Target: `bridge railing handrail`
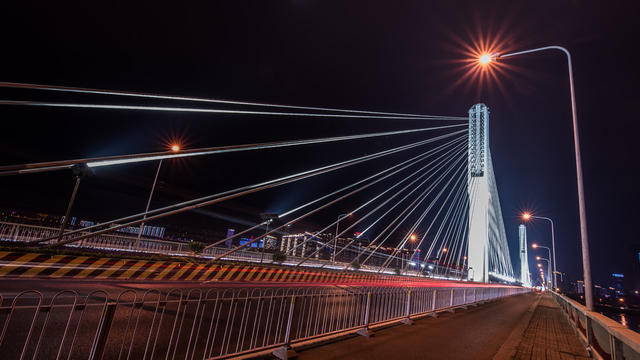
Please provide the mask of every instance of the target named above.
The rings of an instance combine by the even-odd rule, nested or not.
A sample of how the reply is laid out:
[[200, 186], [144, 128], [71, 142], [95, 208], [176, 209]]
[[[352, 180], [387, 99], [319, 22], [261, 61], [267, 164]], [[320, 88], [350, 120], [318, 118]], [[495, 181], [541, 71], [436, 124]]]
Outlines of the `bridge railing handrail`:
[[[5, 297], [0, 292], [0, 352], [8, 358], [37, 357], [46, 352], [64, 358], [75, 356], [95, 358], [152, 358], [177, 353], [194, 358], [223, 358], [262, 351], [283, 350], [292, 345], [333, 335], [364, 330], [368, 332], [371, 327], [400, 321], [409, 322], [410, 318], [476, 304], [485, 301], [526, 292], [525, 288], [478, 285], [474, 287], [412, 288], [347, 287], [303, 288], [277, 287], [255, 288], [206, 288], [136, 291], [131, 289], [112, 293], [102, 290], [95, 290], [83, 295], [71, 290], [45, 295], [38, 291], [25, 291]], [[56, 330], [57, 336], [50, 335]]]
[[620, 323], [599, 313], [591, 311], [587, 311], [585, 306], [572, 299], [558, 293], [552, 292], [554, 297], [561, 307], [571, 324], [576, 330], [582, 341], [588, 345], [594, 355], [599, 358], [622, 359], [640, 358], [640, 334], [634, 331], [629, 329]]

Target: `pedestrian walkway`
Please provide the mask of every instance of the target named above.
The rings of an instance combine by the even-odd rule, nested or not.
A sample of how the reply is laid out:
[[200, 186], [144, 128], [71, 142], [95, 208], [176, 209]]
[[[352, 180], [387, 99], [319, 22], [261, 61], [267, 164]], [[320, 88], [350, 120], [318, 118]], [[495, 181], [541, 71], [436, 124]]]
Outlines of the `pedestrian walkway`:
[[375, 336], [368, 338], [357, 336], [307, 349], [299, 349], [299, 360], [322, 359], [361, 359], [365, 360], [416, 359], [553, 359], [591, 359], [584, 346], [556, 303], [550, 295], [526, 294], [506, 298], [464, 310], [458, 310], [454, 313], [443, 313], [437, 318], [425, 318], [415, 321], [413, 325], [404, 325], [394, 326], [376, 331]]
[[413, 325], [397, 325], [376, 331], [374, 336], [370, 338], [356, 336], [309, 349], [296, 349], [299, 353], [298, 360], [319, 359], [357, 359], [368, 360], [415, 359], [491, 359], [521, 321], [523, 317], [538, 300], [538, 296], [533, 294], [526, 294], [519, 296], [513, 296], [466, 309], [459, 309], [453, 313], [443, 312], [436, 318], [428, 317], [416, 320]]
[[573, 328], [563, 314], [556, 301], [549, 295], [545, 293], [540, 301], [524, 333], [521, 341], [513, 358], [518, 360], [531, 359], [546, 359], [550, 360], [563, 359], [592, 359], [586, 350], [584, 345], [579, 339]]

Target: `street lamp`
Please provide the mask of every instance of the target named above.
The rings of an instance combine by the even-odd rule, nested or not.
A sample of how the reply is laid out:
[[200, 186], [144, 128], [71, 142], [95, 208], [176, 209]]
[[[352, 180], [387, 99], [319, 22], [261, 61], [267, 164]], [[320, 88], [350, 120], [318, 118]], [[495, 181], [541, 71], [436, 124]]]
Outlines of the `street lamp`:
[[551, 228], [552, 241], [553, 263], [553, 287], [554, 289], [558, 287], [557, 282], [556, 256], [555, 247], [555, 235], [554, 224], [551, 218], [540, 216], [535, 216], [525, 211], [522, 216], [525, 221], [532, 219], [540, 219], [545, 220], [550, 222]]
[[342, 214], [338, 216], [336, 224], [336, 231], [334, 239], [334, 247], [332, 255], [332, 263], [334, 263], [335, 265], [337, 248], [337, 243], [339, 224], [340, 220], [344, 218], [348, 217], [352, 215], [352, 213], [345, 213], [347, 214]]
[[[539, 256], [536, 256], [536, 260], [543, 260], [547, 262], [548, 266], [547, 274], [549, 283], [552, 283], [551, 278], [551, 262], [549, 259], [543, 258]], [[554, 285], [552, 284], [551, 284], [552, 286]], [[541, 270], [542, 272], [542, 269]]]
[[[261, 251], [260, 263], [263, 263], [264, 258], [264, 254], [266, 247], [267, 239], [266, 234], [270, 233], [269, 232], [269, 225], [271, 224], [275, 221], [279, 219], [279, 215], [274, 213], [261, 213], [260, 215], [261, 219], [266, 226], [265, 235], [262, 239], [262, 245], [261, 250], [259, 247], [260, 253]], [[302, 255], [304, 258], [304, 251]]]
[[[146, 219], [147, 215], [146, 214], [149, 210], [150, 205], [156, 185], [161, 167], [164, 159], [159, 159], [158, 165], [154, 179], [146, 206], [145, 210], [145, 214], [143, 215], [143, 219]], [[139, 249], [141, 236], [144, 228], [145, 222], [141, 222], [135, 246], [137, 251]], [[175, 153], [181, 150], [181, 147], [177, 144], [173, 144], [170, 149]]]
[[[533, 245], [532, 243], [532, 248], [536, 249], [538, 248], [542, 248], [547, 250], [549, 255], [550, 260], [552, 255], [551, 250], [549, 247], [542, 246], [534, 243]], [[553, 282], [552, 281], [552, 286], [554, 289], [557, 288], [557, 285], [555, 281], [555, 274], [554, 274], [554, 278], [552, 278]], [[555, 264], [555, 253], [553, 257], [554, 261], [554, 266]], [[555, 265], [554, 267], [554, 271], [555, 273]]]
[[75, 184], [73, 189], [72, 194], [67, 207], [63, 221], [59, 229], [57, 241], [60, 242], [64, 234], [64, 231], [69, 221], [70, 213], [74, 203], [80, 183], [82, 178], [93, 174], [93, 170], [84, 163], [80, 164], [76, 164], [71, 167], [72, 173], [75, 178]]
[[[566, 48], [558, 46], [548, 46], [516, 52], [505, 54], [491, 54], [491, 60], [499, 58], [504, 58], [548, 50], [558, 50], [563, 52], [567, 58], [571, 103], [573, 132], [575, 156], [577, 181], [581, 235], [581, 240], [584, 280], [586, 307], [588, 311], [593, 311], [592, 283], [591, 274], [590, 259], [587, 226], [586, 209], [584, 193], [583, 179], [579, 138], [573, 74], [571, 56], [569, 52]], [[492, 61], [484, 63], [484, 66], [488, 66]], [[482, 63], [481, 56], [478, 60]]]

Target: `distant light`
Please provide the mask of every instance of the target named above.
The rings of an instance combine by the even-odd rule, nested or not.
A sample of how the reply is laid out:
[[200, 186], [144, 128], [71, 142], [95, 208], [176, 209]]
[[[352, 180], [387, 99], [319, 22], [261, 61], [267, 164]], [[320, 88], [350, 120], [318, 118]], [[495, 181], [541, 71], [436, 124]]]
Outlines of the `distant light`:
[[180, 151], [181, 148], [180, 147], [178, 144], [174, 144], [173, 146], [172, 144], [171, 151], [176, 152]]
[[[423, 268], [425, 267], [425, 264], [422, 264], [420, 265], [422, 269]], [[637, 291], [636, 292], [637, 294]]]
[[538, 246], [538, 245], [534, 243], [533, 245], [532, 243], [532, 248], [537, 248]]
[[446, 252], [449, 250], [447, 248], [443, 248], [442, 251], [442, 252]]
[[410, 240], [413, 241], [415, 241], [417, 237], [415, 236], [417, 235], [413, 234], [410, 236]]
[[530, 213], [526, 212], [522, 214], [522, 216], [524, 220], [528, 220], [530, 219], [532, 215]]
[[408, 263], [410, 264], [408, 265], [415, 266], [416, 264], [416, 263], [412, 261]]
[[480, 56], [478, 60], [481, 64], [485, 65], [489, 63], [493, 60], [491, 55], [485, 53]]
[[538, 256], [536, 256], [536, 260], [540, 260], [542, 259]]
[[428, 267], [430, 270], [434, 268], [434, 266], [433, 265], [429, 265]]
[[620, 303], [621, 302], [624, 302], [624, 298], [619, 298]]

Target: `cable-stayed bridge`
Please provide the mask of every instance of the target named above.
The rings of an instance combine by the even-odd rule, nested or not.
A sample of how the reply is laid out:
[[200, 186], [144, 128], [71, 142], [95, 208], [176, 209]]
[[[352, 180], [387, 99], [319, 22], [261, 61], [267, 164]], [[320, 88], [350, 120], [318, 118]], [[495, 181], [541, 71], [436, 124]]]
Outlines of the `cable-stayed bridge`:
[[[3, 87], [80, 95], [102, 95], [112, 98], [134, 98], [237, 106], [238, 110], [203, 107], [127, 105], [108, 103], [60, 102], [34, 100], [1, 100], [0, 104], [7, 106], [26, 106], [80, 109], [110, 109], [116, 111], [226, 113], [259, 116], [288, 116], [308, 118], [381, 119], [397, 122], [401, 120], [421, 120], [430, 126], [393, 131], [322, 138], [188, 149], [177, 152], [145, 153], [5, 166], [0, 167], [0, 175], [10, 175], [69, 169], [85, 166], [90, 169], [168, 159], [223, 155], [227, 153], [289, 148], [292, 152], [297, 147], [314, 144], [339, 144], [385, 137], [399, 137], [419, 134], [422, 140], [253, 184], [247, 184], [183, 202], [130, 215], [54, 235], [29, 239], [28, 244], [56, 246], [87, 243], [101, 235], [116, 234], [118, 230], [136, 226], [257, 192], [277, 188], [312, 177], [340, 176], [349, 167], [365, 163], [382, 162], [389, 165], [383, 170], [369, 174], [344, 187], [333, 189], [325, 194], [222, 239], [211, 239], [205, 250], [227, 245], [243, 235], [265, 228], [264, 235], [212, 256], [213, 260], [228, 258], [268, 236], [276, 234], [319, 212], [331, 215], [331, 209], [347, 199], [357, 199], [359, 203], [346, 211], [354, 220], [332, 236], [326, 237], [341, 220], [338, 215], [310, 235], [283, 250], [285, 256], [300, 256], [295, 266], [316, 266], [380, 272], [399, 271], [404, 274], [417, 274], [489, 282], [490, 276], [503, 281], [514, 281], [514, 277], [489, 146], [489, 111], [483, 103], [472, 106], [468, 117], [409, 114], [282, 105], [54, 86], [7, 83], [0, 83]], [[398, 163], [386, 163], [391, 155], [408, 154], [414, 155]], [[132, 247], [139, 249], [153, 239], [139, 239]], [[320, 263], [327, 254], [340, 262]], [[355, 232], [359, 233], [347, 241], [337, 241]], [[269, 224], [277, 218], [277, 223], [269, 228]], [[368, 239], [365, 247], [360, 239]]]
[[[0, 166], [0, 176], [29, 176], [36, 173], [71, 171], [76, 182], [64, 217], [58, 227], [6, 220], [0, 223], [0, 240], [19, 250], [0, 252], [0, 281], [15, 279], [58, 279], [46, 285], [62, 291], [49, 295], [26, 291], [8, 295], [10, 306], [0, 301], [10, 315], [40, 330], [35, 348], [31, 338], [15, 340], [24, 346], [15, 353], [37, 355], [40, 350], [72, 355], [66, 329], [61, 339], [39, 346], [48, 324], [18, 312], [20, 304], [39, 294], [38, 304], [54, 311], [59, 297], [86, 304], [52, 317], [77, 330], [86, 318], [96, 329], [89, 338], [77, 340], [93, 354], [109, 357], [155, 358], [154, 352], [208, 358], [233, 356], [278, 347], [277, 356], [285, 359], [292, 343], [352, 330], [368, 337], [373, 326], [398, 321], [409, 323], [413, 317], [457, 309], [529, 291], [518, 285], [511, 260], [489, 143], [489, 110], [485, 104], [474, 104], [464, 116], [429, 115], [285, 105], [71, 87], [10, 83], [0, 83], [2, 87], [28, 94], [30, 99], [0, 99], [1, 107], [95, 111], [202, 114], [213, 117], [223, 114], [249, 116], [267, 120], [277, 116], [321, 121], [327, 118], [355, 121], [373, 119], [393, 124], [388, 131], [253, 143], [182, 149]], [[373, 140], [386, 144], [363, 154], [351, 155], [256, 181], [240, 180], [231, 187], [159, 207], [149, 206], [163, 161], [172, 159], [213, 158], [238, 153], [281, 151], [295, 152], [311, 146], [341, 155], [339, 146], [352, 144], [365, 145]], [[158, 225], [186, 214], [208, 214], [207, 207], [267, 192], [287, 195], [290, 187], [312, 181], [322, 184], [278, 213], [263, 213], [261, 222], [243, 222], [237, 232], [209, 239], [198, 249], [187, 243], [142, 234], [146, 224]], [[75, 198], [84, 178], [107, 167], [133, 166], [149, 162], [159, 164], [145, 212], [125, 206], [120, 217], [80, 226], [70, 223]], [[107, 279], [135, 285], [147, 291], [95, 290], [94, 285], [108, 286]], [[7, 318], [0, 339], [0, 348], [13, 338], [11, 317]], [[85, 314], [96, 293], [104, 298], [94, 317]], [[73, 255], [46, 255], [59, 248], [95, 251]], [[77, 281], [90, 281], [92, 290], [65, 291]], [[157, 290], [153, 282], [170, 284], [181, 289]], [[43, 100], [44, 94], [64, 95], [64, 101]], [[116, 335], [120, 345], [117, 349], [104, 345]], [[113, 335], [111, 322], [127, 324]], [[101, 252], [121, 254], [115, 260], [100, 256]], [[136, 332], [138, 322], [144, 323], [149, 333]], [[421, 126], [397, 129], [404, 122]], [[162, 255], [169, 258], [134, 257], [144, 255]]]

